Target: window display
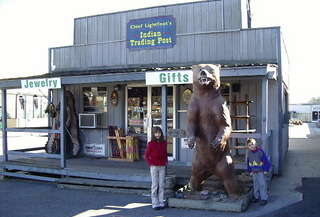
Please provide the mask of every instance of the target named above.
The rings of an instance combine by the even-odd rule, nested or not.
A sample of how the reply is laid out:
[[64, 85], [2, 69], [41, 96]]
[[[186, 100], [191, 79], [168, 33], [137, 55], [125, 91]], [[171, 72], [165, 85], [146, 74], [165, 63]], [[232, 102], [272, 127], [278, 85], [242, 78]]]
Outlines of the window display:
[[[162, 87], [128, 87], [127, 112], [127, 118], [128, 122], [127, 129], [128, 135], [133, 135], [137, 134], [145, 136], [147, 140], [148, 128], [151, 133], [151, 128], [157, 126], [162, 128]], [[167, 87], [167, 130], [173, 128], [173, 87]], [[173, 139], [168, 137], [167, 139], [168, 145], [168, 156], [173, 158]], [[149, 99], [148, 96], [148, 91], [149, 93]]]
[[107, 112], [107, 88], [105, 87], [84, 87], [82, 88], [83, 94], [83, 112]]
[[147, 87], [129, 87], [128, 90], [128, 111], [127, 109], [128, 115], [128, 134], [146, 134], [147, 130], [144, 124], [144, 121], [147, 116]]

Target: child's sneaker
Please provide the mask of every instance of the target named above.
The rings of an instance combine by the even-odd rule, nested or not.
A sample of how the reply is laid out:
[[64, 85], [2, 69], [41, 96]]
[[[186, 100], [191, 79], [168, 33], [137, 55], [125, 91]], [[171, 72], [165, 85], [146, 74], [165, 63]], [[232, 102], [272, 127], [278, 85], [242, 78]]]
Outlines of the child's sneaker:
[[260, 205], [266, 205], [267, 204], [267, 200], [261, 200], [260, 203]]
[[252, 198], [251, 202], [254, 203], [258, 202], [260, 200], [256, 198]]

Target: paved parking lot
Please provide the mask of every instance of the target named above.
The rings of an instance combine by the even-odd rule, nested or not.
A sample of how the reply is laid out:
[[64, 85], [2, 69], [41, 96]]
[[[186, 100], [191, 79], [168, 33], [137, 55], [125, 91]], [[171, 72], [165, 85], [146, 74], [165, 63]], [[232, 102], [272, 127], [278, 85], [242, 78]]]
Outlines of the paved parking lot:
[[[97, 191], [93, 191], [66, 189], [60, 189], [53, 183], [35, 181], [19, 179], [6, 179], [0, 182], [0, 216], [9, 217], [43, 217], [47, 216], [54, 217], [108, 216], [113, 217], [154, 217], [158, 216], [171, 217], [184, 217], [235, 216], [241, 217], [254, 216], [314, 216], [313, 212], [320, 213], [320, 207], [313, 204], [313, 210], [303, 204], [303, 193], [302, 178], [320, 177], [320, 160], [319, 156], [320, 150], [320, 129], [311, 123], [309, 124], [290, 126], [290, 146], [284, 163], [283, 174], [281, 177], [274, 177], [269, 187], [269, 200], [267, 206], [261, 206], [258, 204], [251, 204], [245, 213], [227, 213], [210, 211], [169, 208], [164, 210], [156, 211], [152, 210], [149, 196], [130, 194], [120, 194]], [[311, 179], [308, 179], [305, 184], [312, 190], [312, 184], [309, 183]], [[293, 211], [293, 215], [289, 214]]]

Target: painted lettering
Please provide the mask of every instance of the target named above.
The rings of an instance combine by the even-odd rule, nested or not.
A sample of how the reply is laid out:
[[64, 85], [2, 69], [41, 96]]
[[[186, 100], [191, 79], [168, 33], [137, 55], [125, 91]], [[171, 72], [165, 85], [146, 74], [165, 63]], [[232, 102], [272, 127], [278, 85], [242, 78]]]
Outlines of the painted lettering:
[[188, 74], [184, 74], [183, 77], [183, 82], [189, 82], [189, 78]]
[[46, 78], [48, 79], [44, 79], [28, 80], [21, 80], [21, 87], [24, 88], [30, 88], [28, 89], [35, 88], [59, 88], [61, 87], [61, 83], [60, 78], [54, 78], [50, 79]]
[[146, 84], [149, 85], [169, 84], [181, 84], [192, 83], [192, 75], [193, 77], [192, 71], [162, 71], [160, 72], [150, 72], [146, 73]]
[[57, 86], [57, 80], [53, 80], [54, 87], [56, 88]]
[[181, 73], [179, 71], [177, 76], [178, 78], [178, 82], [181, 83], [182, 82], [181, 77]]
[[144, 38], [157, 37], [161, 37], [161, 32], [158, 32], [150, 31], [146, 33], [142, 32], [140, 32], [140, 38]]
[[155, 43], [155, 39], [149, 39], [135, 40], [131, 39], [133, 40], [130, 40], [130, 41], [131, 46], [135, 47], [133, 46], [149, 45], [153, 46], [157, 45]]
[[158, 44], [167, 44], [172, 43], [172, 41], [171, 37], [167, 38], [165, 38], [159, 37], [158, 40]]
[[[181, 73], [179, 72], [177, 73], [160, 73], [159, 75], [159, 79], [160, 83], [177, 83], [188, 82], [189, 80], [188, 74], [181, 75]], [[183, 77], [183, 79], [180, 78]]]
[[40, 83], [42, 82], [38, 81], [34, 81], [34, 87], [40, 87]]
[[159, 78], [160, 82], [161, 83], [165, 83], [166, 81], [166, 74], [164, 73], [160, 73], [159, 77], [160, 75], [160, 80]]
[[162, 26], [166, 26], [173, 25], [173, 23], [169, 21], [165, 22], [161, 22], [149, 23], [145, 23], [145, 27], [148, 28], [158, 27]]
[[137, 29], [142, 28], [143, 24], [139, 24], [141, 25], [130, 25], [130, 29]]

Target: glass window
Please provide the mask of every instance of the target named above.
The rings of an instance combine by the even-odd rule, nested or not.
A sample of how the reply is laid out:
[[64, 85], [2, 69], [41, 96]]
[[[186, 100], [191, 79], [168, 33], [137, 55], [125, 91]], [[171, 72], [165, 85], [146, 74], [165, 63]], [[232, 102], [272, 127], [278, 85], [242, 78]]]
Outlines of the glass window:
[[146, 134], [147, 132], [146, 126], [144, 124], [144, 120], [147, 116], [147, 87], [129, 87], [128, 90], [128, 133], [131, 134]]
[[[151, 105], [151, 109], [152, 127], [153, 127], [157, 126], [162, 127], [162, 88], [160, 87], [152, 87]], [[169, 130], [173, 128], [173, 87], [167, 87], [167, 130]], [[168, 156], [171, 157], [173, 156], [173, 138], [169, 137], [167, 137], [167, 144], [168, 142], [167, 148]]]
[[82, 109], [83, 107], [83, 112], [107, 112], [107, 88], [105, 87], [84, 87], [82, 88], [83, 96], [83, 104]]

